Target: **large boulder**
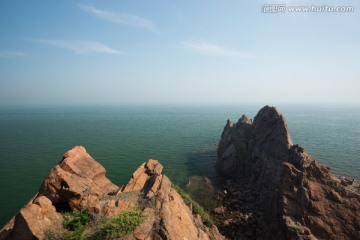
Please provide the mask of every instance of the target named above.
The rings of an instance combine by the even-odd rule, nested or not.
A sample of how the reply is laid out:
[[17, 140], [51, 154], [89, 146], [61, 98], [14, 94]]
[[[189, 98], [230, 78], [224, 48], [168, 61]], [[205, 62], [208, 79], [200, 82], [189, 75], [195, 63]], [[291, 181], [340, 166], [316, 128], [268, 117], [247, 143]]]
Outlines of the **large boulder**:
[[44, 196], [39, 196], [35, 195], [33, 199], [23, 208], [20, 211], [0, 232], [0, 239], [20, 239], [24, 240], [43, 239], [45, 238], [45, 233], [49, 231], [62, 229], [62, 224], [63, 218], [61, 214], [57, 212], [55, 208], [50, 200]]
[[52, 169], [40, 188], [39, 195], [45, 196], [51, 200], [54, 205], [60, 208], [69, 208], [72, 210], [80, 210], [89, 204], [89, 200], [93, 200], [108, 195], [114, 195], [119, 191], [119, 187], [113, 184], [110, 180], [105, 177], [106, 169], [91, 157], [82, 146], [78, 146], [64, 154], [62, 161]]

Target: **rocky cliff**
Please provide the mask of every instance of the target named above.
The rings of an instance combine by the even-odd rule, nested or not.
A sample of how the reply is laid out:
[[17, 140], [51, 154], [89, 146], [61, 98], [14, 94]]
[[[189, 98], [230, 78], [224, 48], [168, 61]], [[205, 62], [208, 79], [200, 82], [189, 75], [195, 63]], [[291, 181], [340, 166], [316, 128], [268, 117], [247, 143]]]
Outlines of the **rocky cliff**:
[[219, 226], [229, 238], [242, 239], [360, 239], [360, 197], [359, 193], [342, 182], [332, 174], [329, 168], [315, 161], [305, 149], [293, 144], [285, 118], [273, 107], [266, 106], [258, 112], [253, 121], [244, 115], [235, 124], [229, 120], [224, 128], [218, 148], [218, 159], [216, 165], [217, 171], [227, 179], [225, 186], [228, 194], [224, 200], [224, 204], [230, 213], [224, 219], [223, 226]]
[[214, 191], [209, 196], [222, 204], [214, 209], [214, 217], [218, 227], [214, 226], [208, 217], [203, 218], [198, 214], [200, 206], [180, 189], [172, 185], [171, 181], [162, 173], [163, 167], [157, 160], [150, 160], [143, 164], [135, 171], [127, 184], [119, 188], [105, 177], [106, 170], [88, 154], [83, 147], [76, 147], [64, 154], [63, 158], [50, 172], [35, 195], [0, 231], [0, 240], [67, 239], [188, 239], [224, 239], [218, 230], [229, 239], [360, 239], [360, 194], [351, 181], [342, 180], [333, 175], [329, 168], [317, 162], [301, 147], [293, 144], [285, 118], [273, 107], [267, 106], [260, 110], [253, 120], [244, 115], [234, 124], [229, 119], [224, 128], [218, 148], [217, 170], [225, 179], [223, 192], [219, 194]]
[[[0, 232], [0, 239], [24, 240], [41, 239], [81, 239], [108, 239], [223, 239], [215, 226], [205, 226], [200, 216], [192, 214], [191, 204], [186, 204], [178, 193], [173, 187], [168, 177], [162, 174], [162, 165], [156, 160], [150, 160], [139, 167], [133, 174], [129, 182], [124, 186], [118, 187], [105, 177], [106, 170], [89, 155], [83, 147], [79, 146], [67, 152], [60, 163], [53, 168], [41, 186], [38, 192]], [[139, 222], [134, 218], [126, 218], [123, 213], [140, 212]], [[129, 228], [134, 225], [134, 229]], [[137, 209], [132, 212], [131, 209]]]

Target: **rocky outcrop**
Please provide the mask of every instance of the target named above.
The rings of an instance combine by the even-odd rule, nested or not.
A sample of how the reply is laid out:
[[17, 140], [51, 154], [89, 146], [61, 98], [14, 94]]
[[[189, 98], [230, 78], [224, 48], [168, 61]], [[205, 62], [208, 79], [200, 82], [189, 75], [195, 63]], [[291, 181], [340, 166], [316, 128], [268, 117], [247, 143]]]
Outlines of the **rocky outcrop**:
[[53, 204], [59, 208], [67, 208], [80, 210], [103, 196], [112, 195], [116, 194], [120, 189], [105, 177], [106, 169], [97, 162], [86, 152], [85, 148], [79, 146], [65, 153], [62, 161], [52, 169], [40, 188], [39, 193], [40, 196], [47, 196]]
[[[342, 185], [326, 166], [320, 164], [316, 161], [301, 147], [292, 143], [287, 124], [284, 117], [273, 107], [266, 106], [258, 112], [253, 121], [244, 115], [235, 124], [228, 120], [221, 137], [218, 149], [218, 159], [215, 167], [219, 173], [228, 179], [226, 187], [230, 193], [225, 201], [232, 211], [238, 213], [224, 222], [224, 229], [232, 229], [234, 234], [229, 237], [249, 239], [261, 238], [268, 239], [358, 239], [360, 235], [360, 195]], [[250, 226], [240, 215], [250, 216]], [[245, 225], [250, 227], [248, 231], [242, 231]]]
[[223, 239], [215, 225], [210, 228], [205, 226], [199, 216], [194, 216], [190, 210], [191, 206], [186, 205], [181, 197], [172, 187], [171, 181], [162, 172], [163, 166], [156, 160], [151, 159], [136, 170], [127, 184], [121, 188], [118, 187], [105, 177], [106, 170], [89, 155], [83, 147], [79, 146], [67, 152], [60, 163], [53, 168], [42, 184], [38, 192], [0, 232], [0, 240], [10, 239], [15, 240], [22, 240], [45, 239], [46, 232], [63, 232], [63, 217], [60, 211], [73, 211], [87, 209], [94, 219], [116, 215], [134, 207], [142, 210], [143, 221], [133, 232], [124, 237], [124, 239]]
[[61, 214], [57, 212], [55, 208], [49, 199], [43, 196], [35, 195], [33, 199], [23, 208], [20, 211], [0, 232], [0, 239], [45, 239], [45, 232], [51, 229], [62, 229], [62, 224], [63, 218]]
[[134, 173], [127, 185], [123, 187], [122, 192], [124, 193], [138, 190], [142, 191], [146, 200], [144, 204], [146, 206], [144, 211], [147, 220], [135, 230], [133, 236], [137, 239], [204, 239], [224, 239], [215, 226], [210, 229], [203, 224], [199, 216], [194, 217], [191, 210], [191, 206], [186, 205], [181, 197], [172, 186], [171, 182], [167, 176], [161, 174], [163, 167], [157, 160], [150, 159], [148, 162], [142, 164]]

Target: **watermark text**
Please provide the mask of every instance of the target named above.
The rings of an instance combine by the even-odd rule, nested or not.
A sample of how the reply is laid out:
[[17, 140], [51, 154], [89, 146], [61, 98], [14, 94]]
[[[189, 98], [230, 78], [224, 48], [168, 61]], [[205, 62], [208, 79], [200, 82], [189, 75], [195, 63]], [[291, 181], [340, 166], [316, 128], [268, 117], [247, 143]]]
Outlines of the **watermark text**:
[[320, 5], [313, 5], [295, 6], [283, 4], [263, 4], [261, 7], [261, 11], [264, 13], [287, 13], [285, 12], [292, 13], [352, 13], [356, 10], [354, 6], [342, 6]]

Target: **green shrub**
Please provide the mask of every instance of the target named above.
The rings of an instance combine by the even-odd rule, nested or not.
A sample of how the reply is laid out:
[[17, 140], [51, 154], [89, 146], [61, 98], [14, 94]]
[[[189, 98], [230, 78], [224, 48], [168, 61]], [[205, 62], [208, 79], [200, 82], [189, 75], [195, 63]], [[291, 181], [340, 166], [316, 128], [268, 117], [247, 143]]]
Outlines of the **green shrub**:
[[63, 234], [63, 238], [66, 240], [80, 240], [84, 238], [82, 237], [85, 227], [86, 224], [91, 220], [91, 216], [89, 214], [86, 209], [83, 210], [79, 211], [67, 212], [63, 213], [64, 220], [63, 222], [63, 226], [65, 230]]
[[209, 214], [209, 213], [206, 212], [201, 205], [200, 205], [195, 201], [180, 187], [178, 185], [172, 184], [172, 188], [175, 189], [182, 198], [185, 203], [186, 204], [187, 204], [191, 203], [192, 207], [192, 213], [195, 214], [199, 214], [201, 217], [204, 225], [209, 226], [207, 227], [212, 227], [213, 223], [213, 222]]
[[134, 231], [137, 226], [142, 222], [142, 213], [139, 209], [135, 208], [125, 211], [118, 215], [111, 217], [105, 218], [102, 223], [100, 227], [100, 231], [94, 233], [89, 239], [116, 239], [120, 237], [124, 236]]
[[83, 234], [84, 230], [84, 226], [82, 226], [77, 228], [73, 231], [71, 231], [65, 230], [63, 233], [63, 239], [66, 240], [82, 240], [84, 239]]
[[91, 216], [89, 214], [86, 209], [84, 209], [80, 211], [67, 212], [63, 213], [64, 220], [63, 223], [63, 227], [68, 230], [73, 231], [84, 226], [91, 220]]

